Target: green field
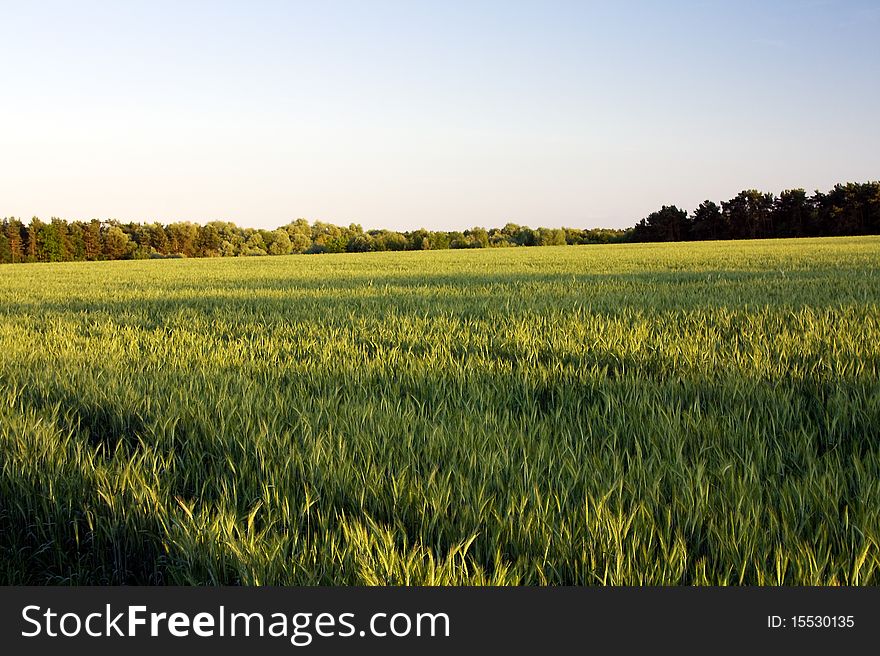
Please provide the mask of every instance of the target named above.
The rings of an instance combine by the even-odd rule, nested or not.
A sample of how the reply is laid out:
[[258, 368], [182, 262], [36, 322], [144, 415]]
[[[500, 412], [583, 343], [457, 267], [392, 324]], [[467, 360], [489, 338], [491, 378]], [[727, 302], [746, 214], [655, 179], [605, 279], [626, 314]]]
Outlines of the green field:
[[561, 247], [192, 260], [0, 265], [0, 583], [414, 584], [880, 584], [880, 238]]

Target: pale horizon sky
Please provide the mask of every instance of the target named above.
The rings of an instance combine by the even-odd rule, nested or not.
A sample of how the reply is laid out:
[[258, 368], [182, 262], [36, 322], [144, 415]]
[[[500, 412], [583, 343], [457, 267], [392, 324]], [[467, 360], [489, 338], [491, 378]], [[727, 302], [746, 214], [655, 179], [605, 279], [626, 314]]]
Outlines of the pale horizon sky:
[[457, 229], [502, 226], [509, 221], [534, 226], [627, 227], [665, 203], [693, 210], [703, 199], [722, 201], [749, 187], [774, 192], [796, 187], [826, 190], [836, 183], [880, 179], [880, 5], [876, 1], [682, 2], [462, 1], [190, 2], [0, 2], [0, 216], [136, 221], [229, 220], [246, 227], [273, 228], [298, 218], [394, 229]]

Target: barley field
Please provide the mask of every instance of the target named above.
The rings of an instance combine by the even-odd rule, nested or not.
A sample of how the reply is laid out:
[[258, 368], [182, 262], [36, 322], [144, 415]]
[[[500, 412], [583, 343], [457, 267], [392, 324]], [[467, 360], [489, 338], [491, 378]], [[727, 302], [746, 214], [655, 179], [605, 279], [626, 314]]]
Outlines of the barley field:
[[20, 584], [593, 584], [880, 585], [880, 238], [828, 239], [528, 248], [194, 260], [131, 261], [0, 266], [0, 582]]

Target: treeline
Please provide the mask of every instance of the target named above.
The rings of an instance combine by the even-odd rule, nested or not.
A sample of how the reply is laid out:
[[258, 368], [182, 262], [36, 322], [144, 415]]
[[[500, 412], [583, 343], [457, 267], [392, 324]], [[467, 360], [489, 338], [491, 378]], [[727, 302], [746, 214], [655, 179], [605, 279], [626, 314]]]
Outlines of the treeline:
[[161, 223], [126, 223], [98, 220], [69, 222], [55, 217], [46, 223], [35, 217], [28, 224], [11, 217], [0, 222], [0, 263], [163, 258], [168, 257], [222, 257], [322, 253], [417, 250], [637, 242], [740, 239], [880, 234], [880, 182], [838, 184], [830, 192], [808, 195], [803, 189], [785, 190], [779, 196], [750, 189], [719, 205], [707, 199], [691, 214], [674, 206], [664, 206], [628, 229], [531, 228], [510, 223], [502, 228], [485, 229], [478, 226], [462, 232], [417, 230], [406, 232], [383, 230], [364, 231], [360, 225], [339, 226], [318, 221], [311, 223], [302, 218], [274, 230], [241, 228], [230, 222], [216, 221], [202, 225], [189, 222]]
[[665, 206], [640, 221], [633, 229], [630, 236], [636, 242], [778, 238], [880, 234], [880, 182], [838, 184], [827, 193], [816, 191], [811, 197], [802, 189], [785, 190], [779, 196], [754, 190], [742, 191], [734, 198], [719, 205], [707, 199], [691, 214], [674, 206]]
[[0, 226], [0, 263], [164, 258], [169, 257], [223, 257], [279, 255], [295, 253], [323, 253], [444, 249], [606, 243], [627, 240], [628, 231], [608, 229], [534, 229], [509, 223], [504, 228], [487, 230], [479, 227], [464, 231], [430, 231], [422, 229], [403, 233], [389, 230], [364, 230], [357, 224], [341, 227], [322, 222], [311, 223], [302, 218], [274, 230], [241, 228], [230, 222], [217, 221], [202, 225], [189, 222], [140, 224], [111, 221], [68, 222], [54, 217], [48, 223], [34, 217], [27, 225], [16, 219], [4, 219]]

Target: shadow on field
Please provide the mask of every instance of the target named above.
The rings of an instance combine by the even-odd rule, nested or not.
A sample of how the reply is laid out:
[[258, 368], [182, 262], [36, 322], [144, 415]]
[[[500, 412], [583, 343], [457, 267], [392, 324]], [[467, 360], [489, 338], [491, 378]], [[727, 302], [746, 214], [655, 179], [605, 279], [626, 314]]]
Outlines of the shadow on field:
[[163, 547], [159, 540], [159, 521], [132, 508], [110, 508], [100, 496], [96, 484], [73, 464], [61, 472], [25, 473], [7, 467], [0, 470], [0, 489], [4, 490], [0, 510], [0, 581], [3, 585], [160, 584], [164, 582], [162, 555]]
[[305, 279], [284, 277], [251, 279], [213, 279], [199, 283], [168, 280], [168, 298], [154, 298], [139, 294], [137, 286], [125, 289], [131, 299], [102, 299], [100, 286], [63, 301], [8, 301], [0, 305], [0, 316], [21, 315], [47, 317], [70, 314], [108, 316], [123, 323], [153, 328], [162, 325], [169, 315], [188, 308], [210, 315], [222, 314], [225, 320], [253, 320], [254, 316], [281, 319], [288, 315], [322, 312], [344, 312], [353, 316], [375, 317], [377, 312], [392, 311], [433, 316], [439, 314], [479, 318], [490, 313], [519, 316], [550, 311], [585, 311], [613, 316], [634, 311], [661, 311], [752, 308], [759, 306], [778, 306], [792, 309], [833, 307], [865, 301], [867, 280], [847, 278], [821, 270], [792, 272], [719, 270], [597, 274], [569, 273], [479, 273], [388, 275], [376, 270], [374, 275], [361, 273], [328, 279]]
[[95, 449], [99, 449], [104, 457], [108, 457], [120, 448], [130, 452], [137, 448], [140, 436], [144, 433], [144, 421], [140, 416], [131, 410], [109, 402], [86, 398], [82, 395], [55, 385], [43, 386], [28, 385], [20, 392], [22, 402], [40, 412], [50, 412], [54, 410], [59, 429], [65, 432], [75, 434], [84, 439]]

